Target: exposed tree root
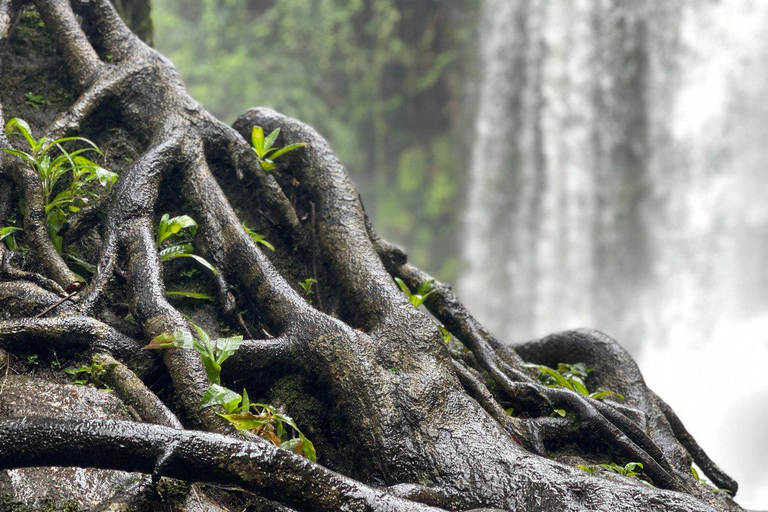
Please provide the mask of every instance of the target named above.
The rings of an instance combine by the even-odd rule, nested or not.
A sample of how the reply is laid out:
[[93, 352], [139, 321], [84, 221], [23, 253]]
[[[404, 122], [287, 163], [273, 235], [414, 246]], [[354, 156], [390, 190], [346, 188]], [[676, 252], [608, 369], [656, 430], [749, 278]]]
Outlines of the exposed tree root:
[[94, 467], [151, 473], [156, 471], [161, 460], [163, 476], [194, 482], [231, 484], [309, 511], [364, 511], [377, 512], [383, 510], [409, 512], [439, 510], [377, 490], [313, 464], [301, 457], [266, 443], [253, 443], [215, 434], [172, 429], [148, 424], [99, 420], [80, 422], [29, 418], [0, 421], [0, 440], [4, 447], [0, 455], [0, 467], [5, 469], [48, 465]]
[[[172, 64], [129, 32], [108, 0], [34, 0], [64, 61], [78, 98], [45, 129], [49, 137], [79, 132], [103, 110], [133, 134], [142, 150], [99, 204], [75, 222], [64, 239], [71, 244], [99, 227], [95, 275], [78, 303], [63, 302], [43, 318], [32, 318], [55, 303], [75, 277], [54, 248], [45, 227], [44, 202], [36, 175], [0, 154], [0, 220], [6, 218], [15, 193], [24, 197], [24, 238], [34, 272], [13, 263], [15, 255], [0, 245], [0, 303], [14, 314], [0, 321], [0, 345], [35, 343], [94, 353], [108, 368], [105, 378], [144, 423], [31, 419], [0, 421], [0, 464], [7, 468], [37, 465], [69, 465], [127, 470], [197, 482], [230, 484], [302, 510], [437, 510], [417, 501], [448, 509], [667, 511], [739, 510], [736, 505], [700, 489], [688, 470], [692, 456], [714, 482], [735, 491], [736, 485], [705, 456], [668, 407], [647, 389], [635, 365], [613, 340], [591, 330], [558, 335], [511, 350], [491, 335], [462, 305], [447, 285], [437, 282], [425, 306], [470, 352], [454, 361], [434, 320], [411, 305], [391, 277], [399, 277], [413, 290], [432, 277], [408, 264], [403, 253], [375, 235], [350, 178], [326, 141], [312, 127], [268, 109], [250, 109], [231, 128], [217, 121], [189, 96]], [[138, 330], [146, 342], [163, 333], [191, 333], [188, 321], [166, 298], [163, 271], [155, 240], [155, 223], [164, 202], [179, 203], [199, 224], [194, 248], [221, 272], [214, 279], [222, 312], [252, 338], [237, 304], [248, 304], [258, 317], [254, 331], [268, 331], [271, 339], [248, 339], [223, 368], [224, 381], [298, 372], [316, 383], [316, 393], [329, 399], [353, 441], [346, 447], [356, 462], [346, 477], [255, 437], [239, 434], [211, 408], [198, 406], [209, 384], [201, 359], [191, 350], [167, 350], [162, 356], [177, 402], [171, 411], [128, 366], [150, 366], [153, 354], [138, 350]], [[596, 401], [568, 391], [544, 387], [524, 368], [524, 360], [545, 364], [583, 360], [597, 369], [605, 384], [627, 396], [626, 404]], [[664, 490], [598, 478], [541, 456], [567, 442], [584, 455], [644, 463], [646, 477]], [[282, 158], [278, 173], [264, 172], [246, 140], [255, 124], [268, 132], [280, 128], [279, 145], [306, 142], [309, 146]], [[282, 251], [270, 259], [243, 229], [243, 216], [266, 218]], [[101, 510], [125, 510], [152, 497], [150, 479], [102, 504]], [[139, 326], [133, 335], [122, 334], [114, 294], [121, 296]], [[9, 32], [17, 3], [0, 0], [0, 43]], [[300, 293], [295, 282], [310, 277], [318, 281], [312, 302]], [[528, 417], [509, 416], [502, 401], [528, 413]], [[232, 191], [233, 181], [253, 193], [245, 199]], [[553, 407], [567, 409], [567, 419], [548, 418]], [[184, 425], [219, 433], [184, 431]], [[169, 194], [164, 184], [179, 184]], [[0, 147], [10, 142], [0, 133]]]

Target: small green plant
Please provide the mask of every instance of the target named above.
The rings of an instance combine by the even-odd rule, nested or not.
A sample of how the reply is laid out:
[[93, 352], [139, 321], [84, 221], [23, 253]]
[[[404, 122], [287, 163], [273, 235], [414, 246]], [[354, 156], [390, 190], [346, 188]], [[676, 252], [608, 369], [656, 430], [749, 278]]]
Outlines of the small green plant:
[[39, 356], [36, 354], [32, 354], [34, 355], [29, 355], [26, 360], [27, 364], [31, 366], [37, 366], [39, 363], [38, 358], [39, 360]]
[[305, 297], [308, 297], [314, 294], [313, 286], [317, 283], [316, 279], [312, 278], [308, 278], [298, 283], [300, 287], [304, 290]]
[[395, 280], [399, 287], [406, 295], [413, 306], [417, 308], [423, 304], [427, 297], [434, 292], [434, 279], [427, 280], [420, 284], [415, 293], [411, 293], [409, 287], [399, 278], [395, 276]]
[[[162, 262], [180, 258], [191, 258], [209, 270], [215, 275], [218, 275], [218, 271], [214, 266], [201, 256], [194, 254], [194, 248], [190, 242], [194, 239], [197, 229], [197, 224], [190, 216], [184, 215], [171, 218], [169, 214], [165, 213], [161, 218], [157, 231], [156, 244], [157, 248], [160, 249], [160, 258]], [[179, 243], [171, 244], [165, 244], [170, 238], [181, 234], [182, 239]]]
[[280, 132], [279, 127], [265, 137], [262, 127], [258, 126], [254, 126], [252, 131], [251, 138], [253, 150], [256, 155], [263, 170], [270, 171], [275, 169], [274, 160], [287, 153], [309, 145], [305, 142], [292, 144], [281, 148], [273, 147], [276, 140]]
[[7, 247], [11, 250], [17, 250], [17, 245], [14, 237], [14, 233], [22, 231], [22, 229], [17, 227], [9, 226], [0, 228], [0, 241], [4, 240]]
[[[90, 140], [80, 137], [68, 137], [52, 140], [46, 137], [35, 139], [28, 124], [20, 118], [13, 118], [5, 125], [5, 130], [8, 135], [21, 135], [29, 146], [30, 152], [17, 150], [9, 147], [2, 150], [23, 160], [37, 175], [42, 186], [45, 203], [46, 224], [50, 236], [58, 251], [62, 250], [61, 238], [57, 235], [66, 223], [69, 216], [89, 204], [92, 199], [100, 197], [89, 184], [95, 181], [105, 188], [117, 180], [118, 175], [101, 167], [83, 155], [90, 151], [102, 155], [101, 150]], [[72, 142], [84, 143], [86, 147], [69, 152], [63, 145]], [[63, 189], [59, 184], [65, 176], [69, 177], [69, 184]]]
[[105, 384], [101, 379], [106, 373], [103, 363], [99, 362], [96, 355], [92, 356], [91, 365], [83, 365], [77, 368], [70, 367], [65, 369], [65, 373], [69, 375], [73, 378], [72, 383], [78, 385], [85, 385], [92, 384], [98, 388], [105, 391], [112, 391], [110, 387]]
[[[268, 440], [277, 446], [305, 456], [311, 460], [316, 460], [314, 445], [300, 430], [292, 418], [279, 412], [271, 405], [255, 403], [251, 404], [246, 390], [239, 394], [221, 385], [220, 380], [221, 364], [238, 350], [243, 340], [241, 336], [212, 340], [202, 328], [192, 323], [197, 336], [193, 337], [190, 333], [161, 334], [153, 339], [144, 349], [194, 349], [202, 358], [209, 382], [209, 386], [201, 400], [201, 408], [220, 406], [225, 413], [217, 413], [232, 424], [237, 430], [247, 430]], [[291, 428], [291, 434], [286, 427]]]
[[243, 340], [241, 336], [211, 340], [207, 333], [199, 326], [192, 324], [198, 337], [194, 337], [188, 332], [184, 332], [169, 334], [162, 334], [154, 338], [144, 349], [170, 349], [174, 348], [193, 349], [201, 356], [210, 384], [220, 385], [221, 364], [236, 352]]
[[716, 488], [711, 485], [706, 479], [701, 478], [697, 470], [692, 466], [690, 469], [692, 474], [697, 482], [702, 485], [706, 487], [710, 493], [717, 494], [732, 494], [732, 490], [721, 488]]
[[189, 291], [182, 291], [166, 291], [166, 295], [170, 297], [178, 297], [199, 300], [204, 300], [212, 302], [216, 300], [213, 296], [201, 293]]
[[244, 229], [249, 236], [254, 242], [262, 245], [269, 249], [269, 250], [274, 251], [275, 249], [271, 243], [266, 240], [264, 236], [254, 231], [244, 224], [243, 225]]
[[[237, 395], [237, 405], [225, 414], [219, 414], [228, 421], [238, 430], [246, 430], [270, 441], [275, 445], [298, 454], [303, 455], [312, 461], [316, 461], [316, 452], [313, 444], [301, 431], [291, 417], [280, 412], [271, 405], [258, 403], [250, 404], [247, 393], [244, 389], [242, 396]], [[210, 405], [219, 405], [214, 400]], [[230, 404], [234, 403], [234, 399]]]
[[48, 100], [44, 96], [35, 94], [31, 92], [24, 93], [25, 104], [37, 110], [41, 109], [46, 106], [50, 104]]
[[[644, 467], [642, 463], [638, 462], [631, 462], [623, 466], [621, 466], [613, 462], [606, 464], [601, 464], [586, 466], [579, 463], [576, 467], [590, 474], [597, 475], [600, 469], [612, 472], [628, 478], [637, 478], [641, 473]], [[642, 482], [649, 485], [647, 482]]]
[[603, 391], [591, 392], [588, 390], [585, 382], [588, 375], [594, 370], [587, 367], [585, 363], [580, 362], [575, 364], [562, 363], [558, 364], [557, 370], [543, 365], [531, 364], [525, 364], [527, 368], [535, 369], [539, 371], [539, 379], [544, 385], [554, 388], [562, 388], [570, 390], [587, 397], [595, 399], [600, 399], [611, 396], [621, 400], [625, 399], [622, 394], [610, 391]]

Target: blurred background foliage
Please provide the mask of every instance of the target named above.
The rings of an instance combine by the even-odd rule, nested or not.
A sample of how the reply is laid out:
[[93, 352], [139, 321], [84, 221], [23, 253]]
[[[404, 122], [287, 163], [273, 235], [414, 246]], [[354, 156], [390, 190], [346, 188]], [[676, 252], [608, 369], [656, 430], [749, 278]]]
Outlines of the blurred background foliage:
[[258, 105], [271, 107], [311, 124], [328, 139], [348, 169], [379, 232], [407, 250], [412, 261], [431, 270], [442, 279], [452, 280], [458, 274], [460, 201], [465, 173], [468, 128], [466, 106], [472, 68], [477, 1], [405, 0], [153, 0], [154, 45], [176, 63], [192, 95], [219, 118], [231, 124], [245, 109]]

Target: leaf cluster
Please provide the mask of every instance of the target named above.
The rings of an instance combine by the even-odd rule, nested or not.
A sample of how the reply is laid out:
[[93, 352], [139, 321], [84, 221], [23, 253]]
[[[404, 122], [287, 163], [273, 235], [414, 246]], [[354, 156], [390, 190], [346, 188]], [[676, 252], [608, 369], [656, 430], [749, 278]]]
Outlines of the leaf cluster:
[[246, 390], [239, 394], [221, 385], [220, 379], [221, 365], [238, 350], [243, 340], [242, 336], [237, 336], [212, 340], [202, 328], [192, 323], [197, 336], [193, 336], [189, 332], [165, 333], [154, 338], [144, 349], [193, 349], [201, 356], [210, 385], [201, 399], [201, 408], [220, 406], [225, 413], [217, 413], [239, 430], [247, 430], [268, 440], [277, 446], [305, 456], [311, 460], [316, 460], [316, 454], [313, 443], [303, 434], [292, 418], [278, 411], [271, 404], [251, 403]]
[[101, 381], [102, 378], [106, 372], [103, 363], [100, 363], [96, 355], [92, 356], [91, 365], [83, 365], [76, 368], [70, 367], [65, 369], [64, 372], [73, 378], [73, 384], [80, 385], [85, 385], [92, 384], [105, 391], [112, 391], [111, 388]]
[[400, 278], [396, 277], [394, 279], [403, 293], [405, 293], [412, 305], [417, 308], [422, 305], [429, 295], [431, 295], [434, 291], [434, 280], [432, 279], [427, 280], [420, 284], [415, 293], [412, 293], [408, 286]]
[[256, 155], [263, 170], [267, 171], [271, 171], [275, 169], [274, 160], [285, 154], [300, 148], [310, 145], [306, 142], [291, 144], [282, 148], [274, 147], [275, 142], [280, 133], [279, 127], [265, 136], [263, 129], [259, 126], [254, 126], [252, 130], [251, 139], [253, 150]]
[[[9, 135], [21, 135], [29, 147], [28, 152], [8, 147], [1, 150], [24, 161], [37, 175], [41, 183], [45, 204], [46, 226], [57, 251], [62, 252], [62, 239], [57, 235], [65, 225], [70, 215], [86, 206], [99, 195], [90, 184], [96, 181], [101, 187], [105, 188], [117, 181], [118, 175], [103, 168], [83, 155], [90, 153], [103, 154], [96, 144], [84, 137], [68, 137], [53, 139], [47, 137], [35, 138], [28, 124], [20, 118], [13, 118], [5, 125], [5, 132]], [[63, 146], [69, 143], [80, 143], [86, 146], [71, 152]], [[62, 187], [59, 183], [64, 183], [64, 177], [68, 177], [68, 184]]]
[[[161, 218], [157, 228], [156, 245], [159, 250], [161, 263], [181, 258], [190, 258], [216, 275], [220, 272], [209, 262], [204, 258], [194, 253], [195, 249], [191, 242], [195, 237], [198, 225], [194, 219], [187, 215], [172, 217], [166, 212]], [[213, 297], [200, 293], [185, 291], [167, 291], [166, 295], [213, 301]], [[179, 237], [179, 241], [171, 242], [171, 237]]]
[[566, 363], [558, 363], [558, 368], [554, 369], [544, 365], [532, 364], [525, 364], [525, 367], [538, 370], [540, 382], [549, 387], [567, 389], [575, 392], [580, 395], [595, 399], [601, 399], [607, 397], [614, 397], [622, 401], [625, 398], [620, 393], [609, 391], [604, 391], [590, 392], [586, 385], [586, 378], [594, 370], [582, 362], [572, 364]]

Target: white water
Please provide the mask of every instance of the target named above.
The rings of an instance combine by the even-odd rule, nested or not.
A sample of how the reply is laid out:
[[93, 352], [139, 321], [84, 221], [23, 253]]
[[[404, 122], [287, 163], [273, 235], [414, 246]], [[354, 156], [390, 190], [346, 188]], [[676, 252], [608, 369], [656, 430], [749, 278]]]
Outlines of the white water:
[[480, 51], [482, 70], [467, 216], [465, 271], [458, 286], [472, 309], [503, 338], [516, 342], [570, 327], [593, 326], [614, 336], [636, 355], [650, 385], [676, 409], [685, 423], [713, 458], [742, 484], [737, 501], [749, 508], [768, 509], [768, 370], [763, 366], [768, 357], [768, 0], [558, 0], [486, 0]]

